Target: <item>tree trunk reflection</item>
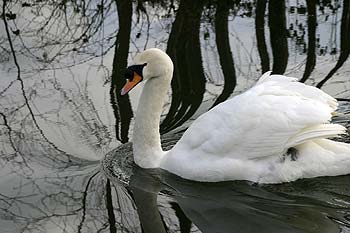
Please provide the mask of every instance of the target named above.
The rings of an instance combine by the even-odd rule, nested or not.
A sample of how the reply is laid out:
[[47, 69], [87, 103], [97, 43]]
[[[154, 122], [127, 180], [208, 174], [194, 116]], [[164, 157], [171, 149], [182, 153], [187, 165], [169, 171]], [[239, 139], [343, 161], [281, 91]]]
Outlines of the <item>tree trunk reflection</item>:
[[228, 21], [229, 11], [231, 2], [227, 0], [221, 0], [217, 2], [217, 7], [215, 17], [215, 26], [216, 44], [220, 60], [220, 62], [224, 77], [224, 87], [222, 92], [219, 96], [214, 103], [212, 107], [226, 100], [230, 96], [234, 89], [236, 85], [236, 76], [233, 57], [231, 51], [229, 40]]
[[123, 143], [126, 143], [128, 140], [128, 134], [130, 122], [133, 114], [130, 102], [128, 95], [121, 96], [119, 91], [125, 83], [124, 76], [124, 71], [127, 66], [127, 61], [129, 49], [130, 34], [131, 30], [132, 8], [132, 1], [124, 0], [116, 0], [117, 7], [118, 13], [119, 25], [119, 29], [116, 40], [115, 45], [114, 57], [113, 62], [112, 81], [110, 89], [110, 100], [113, 110], [114, 115], [116, 120], [115, 127], [116, 135], [117, 139]]
[[264, 73], [270, 70], [270, 62], [269, 55], [267, 49], [265, 37], [265, 14], [266, 10], [267, 0], [257, 0], [256, 7], [255, 27], [257, 43], [257, 46], [261, 62], [262, 73]]
[[307, 3], [308, 21], [307, 19], [308, 27], [308, 44], [307, 59], [303, 76], [300, 82], [305, 82], [308, 78], [312, 72], [315, 66], [316, 62], [316, 27], [317, 23], [316, 6], [316, 0], [308, 0]]
[[167, 46], [167, 52], [174, 62], [174, 76], [171, 84], [172, 86], [172, 102], [168, 113], [161, 125], [161, 132], [164, 133], [169, 131], [181, 125], [192, 116], [199, 107], [202, 101], [205, 90], [205, 78], [202, 63], [199, 34], [201, 17], [203, 8], [205, 2], [200, 0], [181, 0], [180, 3], [175, 20], [172, 27]]
[[116, 221], [114, 211], [112, 196], [111, 188], [109, 179], [107, 179], [106, 186], [106, 207], [108, 215], [108, 219], [109, 225], [110, 233], [115, 233], [117, 232], [116, 225]]
[[272, 72], [275, 74], [283, 74], [286, 69], [288, 61], [288, 46], [286, 26], [285, 0], [280, 0], [278, 1], [269, 1], [269, 19], [270, 37], [271, 45], [273, 56], [273, 67]]

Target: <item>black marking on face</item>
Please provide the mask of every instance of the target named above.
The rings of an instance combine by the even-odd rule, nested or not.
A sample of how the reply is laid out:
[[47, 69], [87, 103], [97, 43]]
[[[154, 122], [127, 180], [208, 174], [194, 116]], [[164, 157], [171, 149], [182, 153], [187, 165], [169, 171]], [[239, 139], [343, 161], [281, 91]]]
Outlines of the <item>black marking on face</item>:
[[139, 76], [143, 78], [143, 68], [148, 64], [146, 63], [139, 65], [132, 65], [128, 67], [127, 68], [124, 75], [125, 79], [129, 79], [127, 80], [132, 81], [134, 76], [134, 72], [136, 72]]

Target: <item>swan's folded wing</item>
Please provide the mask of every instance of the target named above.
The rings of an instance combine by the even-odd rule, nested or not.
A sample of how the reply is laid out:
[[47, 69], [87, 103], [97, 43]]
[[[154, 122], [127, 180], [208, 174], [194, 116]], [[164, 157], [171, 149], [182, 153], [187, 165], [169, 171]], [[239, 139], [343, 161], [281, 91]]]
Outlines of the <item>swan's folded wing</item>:
[[219, 105], [196, 120], [186, 132], [174, 149], [188, 153], [192, 156], [206, 156], [210, 155], [214, 158], [218, 156], [228, 156], [240, 159], [258, 159], [263, 157], [282, 154], [291, 146], [315, 138], [326, 137], [340, 133], [343, 129], [341, 126], [333, 128], [329, 126], [329, 132], [327, 127], [322, 128], [322, 124], [330, 122], [331, 114], [336, 109], [336, 102], [325, 93], [321, 95], [314, 88], [295, 82], [279, 82], [271, 81], [256, 86], [244, 93], [234, 98]]
[[[259, 80], [256, 85], [262, 85], [265, 90], [276, 90], [276, 88], [285, 92], [287, 91], [296, 93], [306, 98], [315, 100], [323, 103], [328, 105], [335, 111], [338, 106], [337, 100], [331, 96], [319, 89], [315, 87], [311, 86], [298, 82], [296, 78], [288, 77], [281, 75], [270, 75], [270, 72], [266, 72]], [[286, 93], [281, 94], [285, 95]]]

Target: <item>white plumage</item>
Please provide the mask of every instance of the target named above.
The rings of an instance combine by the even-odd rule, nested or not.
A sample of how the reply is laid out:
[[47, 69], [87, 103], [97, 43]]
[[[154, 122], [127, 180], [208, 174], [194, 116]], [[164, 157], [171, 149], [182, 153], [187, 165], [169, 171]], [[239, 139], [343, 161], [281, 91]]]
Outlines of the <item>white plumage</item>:
[[[141, 96], [136, 116], [133, 142], [135, 162], [142, 167], [149, 168], [159, 167], [187, 179], [211, 182], [229, 180], [248, 180], [261, 183], [276, 183], [292, 181], [302, 178], [309, 178], [319, 176], [330, 176], [341, 175], [350, 173], [350, 148], [348, 144], [332, 141], [325, 138], [334, 137], [345, 132], [345, 128], [340, 125], [330, 123], [331, 117], [338, 105], [336, 100], [319, 89], [297, 82], [297, 79], [279, 75], [270, 75], [270, 72], [265, 73], [251, 89], [220, 104], [201, 116], [191, 125], [171, 151], [163, 152], [160, 147], [159, 122], [163, 101], [166, 95], [172, 75], [173, 65], [169, 57], [159, 49], [148, 49], [135, 58], [135, 64], [148, 63], [144, 68], [143, 75], [146, 81], [144, 90]], [[286, 152], [291, 146], [298, 152], [295, 159]]]

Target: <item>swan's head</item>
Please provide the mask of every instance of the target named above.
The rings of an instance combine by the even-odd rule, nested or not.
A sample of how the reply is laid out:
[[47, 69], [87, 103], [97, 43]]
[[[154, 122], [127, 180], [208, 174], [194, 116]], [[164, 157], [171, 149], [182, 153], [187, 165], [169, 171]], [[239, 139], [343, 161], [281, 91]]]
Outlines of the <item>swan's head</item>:
[[144, 51], [136, 56], [134, 60], [134, 64], [126, 68], [125, 75], [126, 83], [121, 91], [121, 95], [125, 95], [127, 93], [132, 89], [139, 83], [142, 81], [154, 78], [171, 79], [173, 71], [173, 64], [170, 58], [166, 53], [159, 49], [155, 48], [151, 48]]

